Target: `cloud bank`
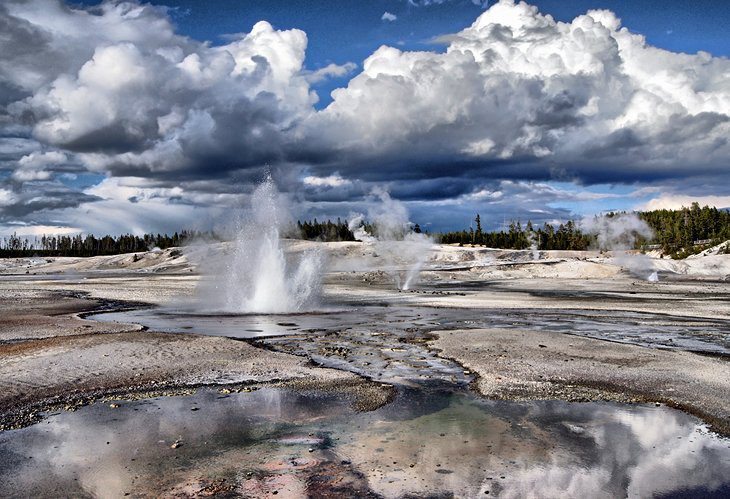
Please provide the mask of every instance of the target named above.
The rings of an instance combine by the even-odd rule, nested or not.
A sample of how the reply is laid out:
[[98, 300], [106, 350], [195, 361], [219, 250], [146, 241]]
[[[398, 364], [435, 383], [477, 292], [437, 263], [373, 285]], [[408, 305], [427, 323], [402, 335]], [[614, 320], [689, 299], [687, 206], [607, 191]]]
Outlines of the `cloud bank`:
[[650, 46], [641, 35], [630, 32], [611, 11], [592, 10], [568, 23], [557, 21], [527, 4], [504, 0], [491, 6], [466, 29], [443, 38], [444, 51], [405, 51], [383, 45], [367, 58], [345, 87], [334, 90], [332, 103], [318, 111], [313, 85], [325, 78], [350, 74], [358, 67], [351, 63], [312, 70], [305, 67], [307, 36], [301, 29], [276, 29], [264, 20], [219, 46], [178, 35], [166, 8], [128, 2], [106, 2], [91, 8], [72, 7], [58, 0], [11, 0], [0, 5], [0, 155], [0, 222], [27, 220], [47, 221], [62, 210], [100, 201], [99, 192], [60, 181], [60, 175], [96, 172], [119, 184], [135, 178], [139, 189], [165, 193], [165, 202], [202, 207], [237, 201], [267, 166], [287, 190], [298, 190], [310, 204], [362, 201], [373, 184], [388, 183], [393, 195], [413, 202], [474, 203], [495, 201], [479, 193], [495, 193], [500, 185], [537, 185], [556, 180], [586, 185], [664, 182], [669, 188], [691, 177], [700, 192], [711, 178], [717, 196], [727, 195], [730, 124], [730, 60], [705, 53], [680, 54]]

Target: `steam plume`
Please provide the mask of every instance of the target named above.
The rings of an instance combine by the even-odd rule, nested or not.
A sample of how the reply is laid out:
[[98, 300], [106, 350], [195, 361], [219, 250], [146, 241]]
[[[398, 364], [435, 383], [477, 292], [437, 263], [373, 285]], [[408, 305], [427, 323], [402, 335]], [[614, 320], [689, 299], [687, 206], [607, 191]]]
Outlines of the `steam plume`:
[[[373, 244], [379, 256], [383, 258], [387, 270], [392, 277], [398, 289], [409, 290], [418, 282], [419, 274], [428, 258], [433, 245], [432, 239], [425, 234], [413, 232], [407, 209], [404, 204], [392, 198], [386, 190], [381, 188], [375, 188], [372, 193], [378, 201], [368, 212], [368, 217], [374, 225], [376, 234], [371, 234], [365, 229], [364, 222], [365, 216], [361, 214], [354, 215], [348, 224], [356, 238], [366, 243]], [[401, 269], [405, 265], [405, 272]]]

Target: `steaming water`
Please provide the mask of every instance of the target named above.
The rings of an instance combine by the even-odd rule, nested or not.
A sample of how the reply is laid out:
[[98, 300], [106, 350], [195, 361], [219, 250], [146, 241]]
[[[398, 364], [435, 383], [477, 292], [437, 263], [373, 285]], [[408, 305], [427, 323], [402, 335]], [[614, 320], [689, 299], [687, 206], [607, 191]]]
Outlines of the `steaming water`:
[[252, 197], [250, 217], [240, 226], [231, 254], [223, 267], [223, 274], [216, 279], [213, 292], [208, 288], [200, 295], [205, 302], [212, 293], [216, 302], [211, 309], [230, 313], [289, 313], [310, 310], [316, 306], [320, 288], [322, 257], [318, 251], [305, 251], [297, 258], [293, 256], [288, 260], [282, 245], [281, 232], [285, 225], [291, 218], [285, 207], [285, 203], [270, 176], [257, 188]]

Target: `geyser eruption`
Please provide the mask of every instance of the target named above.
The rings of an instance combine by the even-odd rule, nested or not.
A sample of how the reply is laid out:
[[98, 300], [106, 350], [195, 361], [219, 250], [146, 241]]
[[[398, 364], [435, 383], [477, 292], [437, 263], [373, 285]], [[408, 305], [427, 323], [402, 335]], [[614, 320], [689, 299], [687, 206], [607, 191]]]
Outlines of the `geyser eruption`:
[[222, 305], [222, 311], [232, 313], [291, 313], [309, 310], [316, 306], [320, 288], [322, 256], [318, 251], [306, 251], [298, 255], [287, 255], [282, 247], [281, 232], [291, 220], [285, 201], [269, 175], [252, 195], [250, 215], [240, 223], [231, 253], [223, 267], [224, 275], [219, 276], [215, 285], [216, 294]]
[[378, 202], [368, 211], [368, 216], [375, 229], [375, 234], [370, 234], [366, 229], [363, 223], [365, 217], [361, 214], [357, 214], [350, 219], [349, 226], [356, 238], [366, 243], [373, 244], [378, 255], [383, 258], [386, 265], [386, 270], [393, 278], [398, 289], [406, 291], [412, 289], [417, 282], [421, 271], [427, 260], [434, 243], [430, 237], [422, 233], [413, 231], [409, 219], [407, 209], [404, 204], [392, 198], [386, 190], [377, 188], [372, 191]]

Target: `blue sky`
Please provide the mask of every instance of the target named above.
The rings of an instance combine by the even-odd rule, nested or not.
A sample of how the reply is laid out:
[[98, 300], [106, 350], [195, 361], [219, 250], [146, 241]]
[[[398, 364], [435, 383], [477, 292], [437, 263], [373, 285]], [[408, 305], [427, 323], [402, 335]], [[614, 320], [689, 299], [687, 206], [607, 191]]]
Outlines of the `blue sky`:
[[678, 1], [534, 0], [528, 6], [504, 0], [480, 4], [469, 0], [271, 1], [192, 0], [143, 2], [28, 0], [0, 5], [0, 19], [9, 31], [0, 41], [0, 233], [14, 230], [119, 232], [168, 231], [207, 223], [246, 203], [255, 183], [268, 170], [295, 202], [298, 217], [342, 216], [367, 211], [374, 189], [384, 188], [405, 202], [415, 221], [434, 230], [461, 228], [479, 211], [486, 226], [499, 226], [505, 218], [551, 223], [600, 211], [677, 207], [695, 200], [722, 207], [730, 206], [730, 42], [730, 2], [721, 0]]

